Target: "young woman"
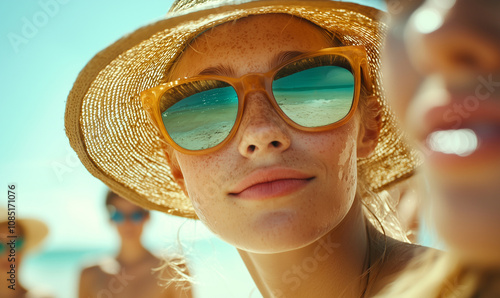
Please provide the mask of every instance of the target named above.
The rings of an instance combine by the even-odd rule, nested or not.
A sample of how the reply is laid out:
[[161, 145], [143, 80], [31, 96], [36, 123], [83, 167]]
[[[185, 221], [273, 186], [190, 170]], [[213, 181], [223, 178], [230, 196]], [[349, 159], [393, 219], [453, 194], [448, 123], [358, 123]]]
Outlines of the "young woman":
[[11, 298], [22, 298], [26, 297], [45, 298], [50, 298], [54, 296], [44, 290], [27, 288], [22, 283], [23, 277], [24, 263], [25, 257], [37, 249], [47, 236], [49, 232], [47, 225], [41, 220], [30, 218], [19, 218], [17, 213], [8, 210], [0, 206], [0, 267], [2, 278], [0, 284], [0, 297]]
[[[438, 257], [431, 254], [420, 260], [415, 269], [398, 281], [386, 297], [396, 297], [404, 293], [404, 297], [500, 297], [500, 154], [500, 30], [500, 1], [488, 1], [456, 0], [452, 1], [388, 1], [389, 11], [393, 13], [393, 22], [388, 36], [384, 62], [388, 93], [395, 109], [408, 131], [422, 147], [426, 157], [431, 194], [432, 218], [440, 237], [446, 242], [450, 255]], [[424, 20], [426, 15], [434, 15], [435, 24]]]
[[397, 231], [387, 199], [378, 193], [392, 184], [412, 175], [416, 163], [414, 155], [403, 143], [386, 106], [379, 82], [379, 49], [383, 26], [378, 20], [380, 12], [372, 8], [350, 3], [326, 1], [257, 1], [241, 3], [206, 1], [179, 1], [174, 4], [167, 19], [141, 29], [114, 44], [94, 58], [81, 73], [68, 99], [66, 125], [71, 143], [88, 169], [122, 196], [143, 206], [182, 216], [198, 218], [223, 239], [237, 248], [264, 297], [367, 297], [376, 293], [399, 272], [416, 252], [415, 247], [388, 237], [389, 231]]
[[[105, 257], [96, 264], [83, 269], [80, 276], [78, 297], [100, 297], [111, 296], [119, 298], [136, 297], [192, 297], [189, 283], [175, 283], [176, 273], [163, 270], [160, 274], [153, 272], [160, 267], [160, 260], [145, 248], [141, 242], [144, 227], [150, 217], [149, 211], [142, 208], [118, 196], [109, 190], [106, 196], [105, 205], [109, 215], [110, 224], [115, 228], [120, 239], [120, 247], [116, 257]], [[159, 281], [153, 277], [158, 277], [171, 285], [166, 288], [160, 285]], [[184, 273], [188, 274], [187, 269], [183, 269]]]

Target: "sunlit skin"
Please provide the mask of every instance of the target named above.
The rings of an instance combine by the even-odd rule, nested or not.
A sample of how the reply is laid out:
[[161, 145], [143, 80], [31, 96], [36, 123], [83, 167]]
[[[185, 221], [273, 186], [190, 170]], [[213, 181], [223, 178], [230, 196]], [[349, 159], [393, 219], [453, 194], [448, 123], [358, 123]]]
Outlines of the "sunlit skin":
[[[141, 245], [141, 237], [144, 226], [149, 219], [149, 214], [141, 221], [137, 222], [127, 219], [121, 223], [116, 223], [110, 220], [110, 224], [115, 227], [119, 235], [121, 241], [121, 245], [118, 253], [114, 259], [110, 258], [103, 260], [97, 265], [86, 268], [81, 273], [79, 289], [79, 297], [104, 297], [111, 294], [115, 297], [120, 297], [124, 298], [133, 297], [191, 297], [190, 291], [183, 292], [173, 286], [166, 288], [159, 285], [158, 274], [153, 274], [152, 269], [158, 268], [161, 261]], [[127, 215], [137, 211], [143, 211], [143, 209], [122, 198], [116, 196], [111, 200], [109, 208], [113, 208]], [[116, 281], [123, 281], [121, 284]], [[163, 276], [168, 276], [168, 273]]]
[[[356, 148], [360, 121], [354, 120], [335, 130], [322, 133], [308, 133], [293, 129], [284, 122], [273, 109], [264, 93], [250, 93], [243, 119], [237, 134], [230, 143], [221, 150], [209, 155], [193, 156], [175, 153], [175, 157], [182, 171], [187, 190], [198, 214], [212, 230], [237, 247], [256, 252], [279, 252], [308, 244], [322, 236], [340, 222], [350, 208], [354, 197], [356, 173]], [[330, 46], [319, 30], [313, 30], [309, 24], [285, 17], [277, 19], [259, 16], [265, 23], [242, 20], [233, 25], [222, 25], [198, 38], [183, 55], [173, 76], [194, 76], [205, 69], [222, 64], [235, 70], [235, 77], [254, 72], [267, 72], [270, 68], [270, 62], [276, 54], [286, 51], [296, 51], [309, 52]], [[229, 194], [241, 180], [256, 170], [277, 167], [288, 168], [299, 171], [313, 178], [299, 191], [287, 196], [269, 200], [253, 201], [239, 199]], [[248, 147], [252, 145], [258, 147], [252, 153]], [[339, 179], [339, 172], [344, 172], [343, 179]], [[279, 146], [272, 146], [273, 141], [279, 142]], [[283, 22], [293, 20], [285, 27]], [[341, 158], [346, 161], [338, 166]], [[193, 66], [191, 61], [200, 61]], [[311, 213], [301, 212], [308, 209]]]
[[[452, 251], [460, 255], [470, 262], [496, 266], [500, 265], [500, 153], [500, 66], [500, 2], [483, 0], [429, 1], [409, 1], [387, 1], [393, 18], [383, 62], [386, 80], [385, 85], [390, 100], [400, 120], [407, 130], [423, 148], [431, 184], [434, 219], [440, 235], [447, 243]], [[471, 129], [477, 136], [480, 145], [472, 154], [465, 156], [444, 153], [429, 149], [427, 138], [434, 130]], [[438, 12], [443, 24], [429, 32], [422, 32], [418, 17], [423, 10]]]
[[[292, 128], [283, 121], [269, 103], [268, 94], [258, 91], [249, 93], [242, 121], [234, 138], [221, 149], [206, 155], [186, 155], [172, 149], [169, 153], [174, 177], [191, 199], [198, 216], [211, 230], [227, 242], [237, 247], [261, 292], [266, 297], [273, 293], [290, 297], [318, 297], [327, 293], [344, 293], [346, 297], [359, 297], [365, 285], [360, 279], [367, 246], [364, 219], [356, 192], [357, 175], [356, 158], [368, 156], [376, 145], [376, 133], [367, 134], [359, 112], [346, 124], [330, 131], [310, 133]], [[303, 20], [285, 15], [258, 15], [221, 25], [200, 35], [183, 53], [170, 77], [191, 77], [219, 66], [234, 70], [228, 76], [238, 77], [250, 73], [264, 73], [274, 67], [273, 57], [285, 51], [309, 52], [332, 46], [320, 29]], [[327, 255], [314, 271], [300, 281], [300, 286], [283, 280], [283, 274], [295, 264], [300, 264], [306, 257], [315, 256], [320, 240], [336, 243], [334, 252], [320, 251]], [[271, 175], [273, 171], [292, 172], [302, 178], [297, 181], [270, 182], [271, 187], [259, 185], [247, 192], [253, 199], [234, 193], [243, 180], [254, 174]], [[397, 263], [389, 262], [388, 270], [379, 275], [380, 281], [398, 267]], [[373, 280], [373, 291], [379, 287], [378, 281]]]

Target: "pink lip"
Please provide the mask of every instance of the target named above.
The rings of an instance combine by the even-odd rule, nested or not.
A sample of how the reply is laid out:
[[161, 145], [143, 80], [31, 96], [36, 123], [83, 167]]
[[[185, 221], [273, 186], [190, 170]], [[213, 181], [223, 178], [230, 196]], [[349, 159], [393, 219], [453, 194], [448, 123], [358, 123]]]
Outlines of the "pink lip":
[[[428, 136], [434, 132], [442, 130], [465, 129], [470, 129], [474, 131], [478, 139], [478, 147], [473, 153], [467, 156], [460, 156], [453, 154], [445, 154], [441, 152], [434, 152], [429, 148], [429, 157], [435, 165], [440, 164], [448, 166], [450, 169], [454, 166], [462, 166], [469, 163], [472, 165], [479, 162], [490, 160], [497, 157], [500, 149], [500, 99], [491, 99], [480, 101], [476, 108], [471, 110], [462, 109], [462, 114], [455, 112], [457, 105], [463, 105], [466, 99], [463, 97], [455, 97], [447, 105], [436, 107], [427, 111], [423, 120], [421, 128], [417, 135], [418, 140], [423, 144], [426, 144]], [[482, 128], [487, 127], [486, 132]]]
[[453, 129], [468, 128], [476, 124], [481, 123], [500, 124], [500, 99], [480, 101], [477, 109], [469, 111], [463, 108], [462, 109], [462, 115], [460, 112], [456, 112], [456, 105], [459, 105], [465, 101], [465, 99], [457, 99], [444, 106], [439, 106], [429, 110], [426, 114], [422, 122], [422, 126], [417, 136], [420, 141], [425, 141], [428, 135], [436, 131]]
[[261, 200], [279, 197], [288, 195], [297, 191], [308, 185], [315, 177], [293, 169], [278, 167], [271, 168], [265, 168], [254, 171], [238, 183], [228, 194], [242, 199]]

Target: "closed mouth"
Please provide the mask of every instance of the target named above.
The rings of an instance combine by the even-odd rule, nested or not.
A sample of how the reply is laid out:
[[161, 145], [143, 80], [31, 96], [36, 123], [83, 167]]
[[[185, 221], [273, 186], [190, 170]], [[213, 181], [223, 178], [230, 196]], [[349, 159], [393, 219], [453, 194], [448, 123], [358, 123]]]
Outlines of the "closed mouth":
[[255, 199], [255, 200], [272, 198], [284, 196], [298, 191], [309, 184], [315, 177], [293, 169], [278, 167], [272, 168], [265, 168], [254, 171], [239, 182], [228, 194], [234, 197], [244, 199]]

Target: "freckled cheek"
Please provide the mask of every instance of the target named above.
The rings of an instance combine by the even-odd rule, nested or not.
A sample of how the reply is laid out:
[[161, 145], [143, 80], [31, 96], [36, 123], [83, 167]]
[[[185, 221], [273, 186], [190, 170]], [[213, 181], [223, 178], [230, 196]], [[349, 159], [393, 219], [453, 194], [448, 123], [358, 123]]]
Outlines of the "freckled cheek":
[[230, 158], [223, 154], [212, 154], [207, 156], [202, 155], [198, 156], [182, 155], [177, 158], [180, 167], [183, 174], [188, 194], [197, 213], [201, 220], [211, 227], [210, 222], [217, 218], [221, 205], [225, 199], [225, 190], [224, 185], [226, 185], [229, 178], [230, 168], [228, 161]]
[[356, 132], [354, 123], [351, 122], [337, 129], [317, 135], [311, 135], [304, 139], [314, 151], [312, 150], [309, 152], [316, 152], [318, 158], [324, 163], [327, 177], [333, 187], [344, 189], [349, 194], [353, 194], [357, 180], [357, 163], [356, 140]]
[[326, 159], [337, 165], [342, 154], [346, 155], [346, 151], [350, 152], [356, 150], [355, 141], [356, 143], [355, 132], [351, 125], [347, 124], [339, 128], [329, 131], [317, 133], [307, 133], [303, 138], [303, 144], [309, 148], [311, 148], [308, 152], [315, 153], [323, 159]]

